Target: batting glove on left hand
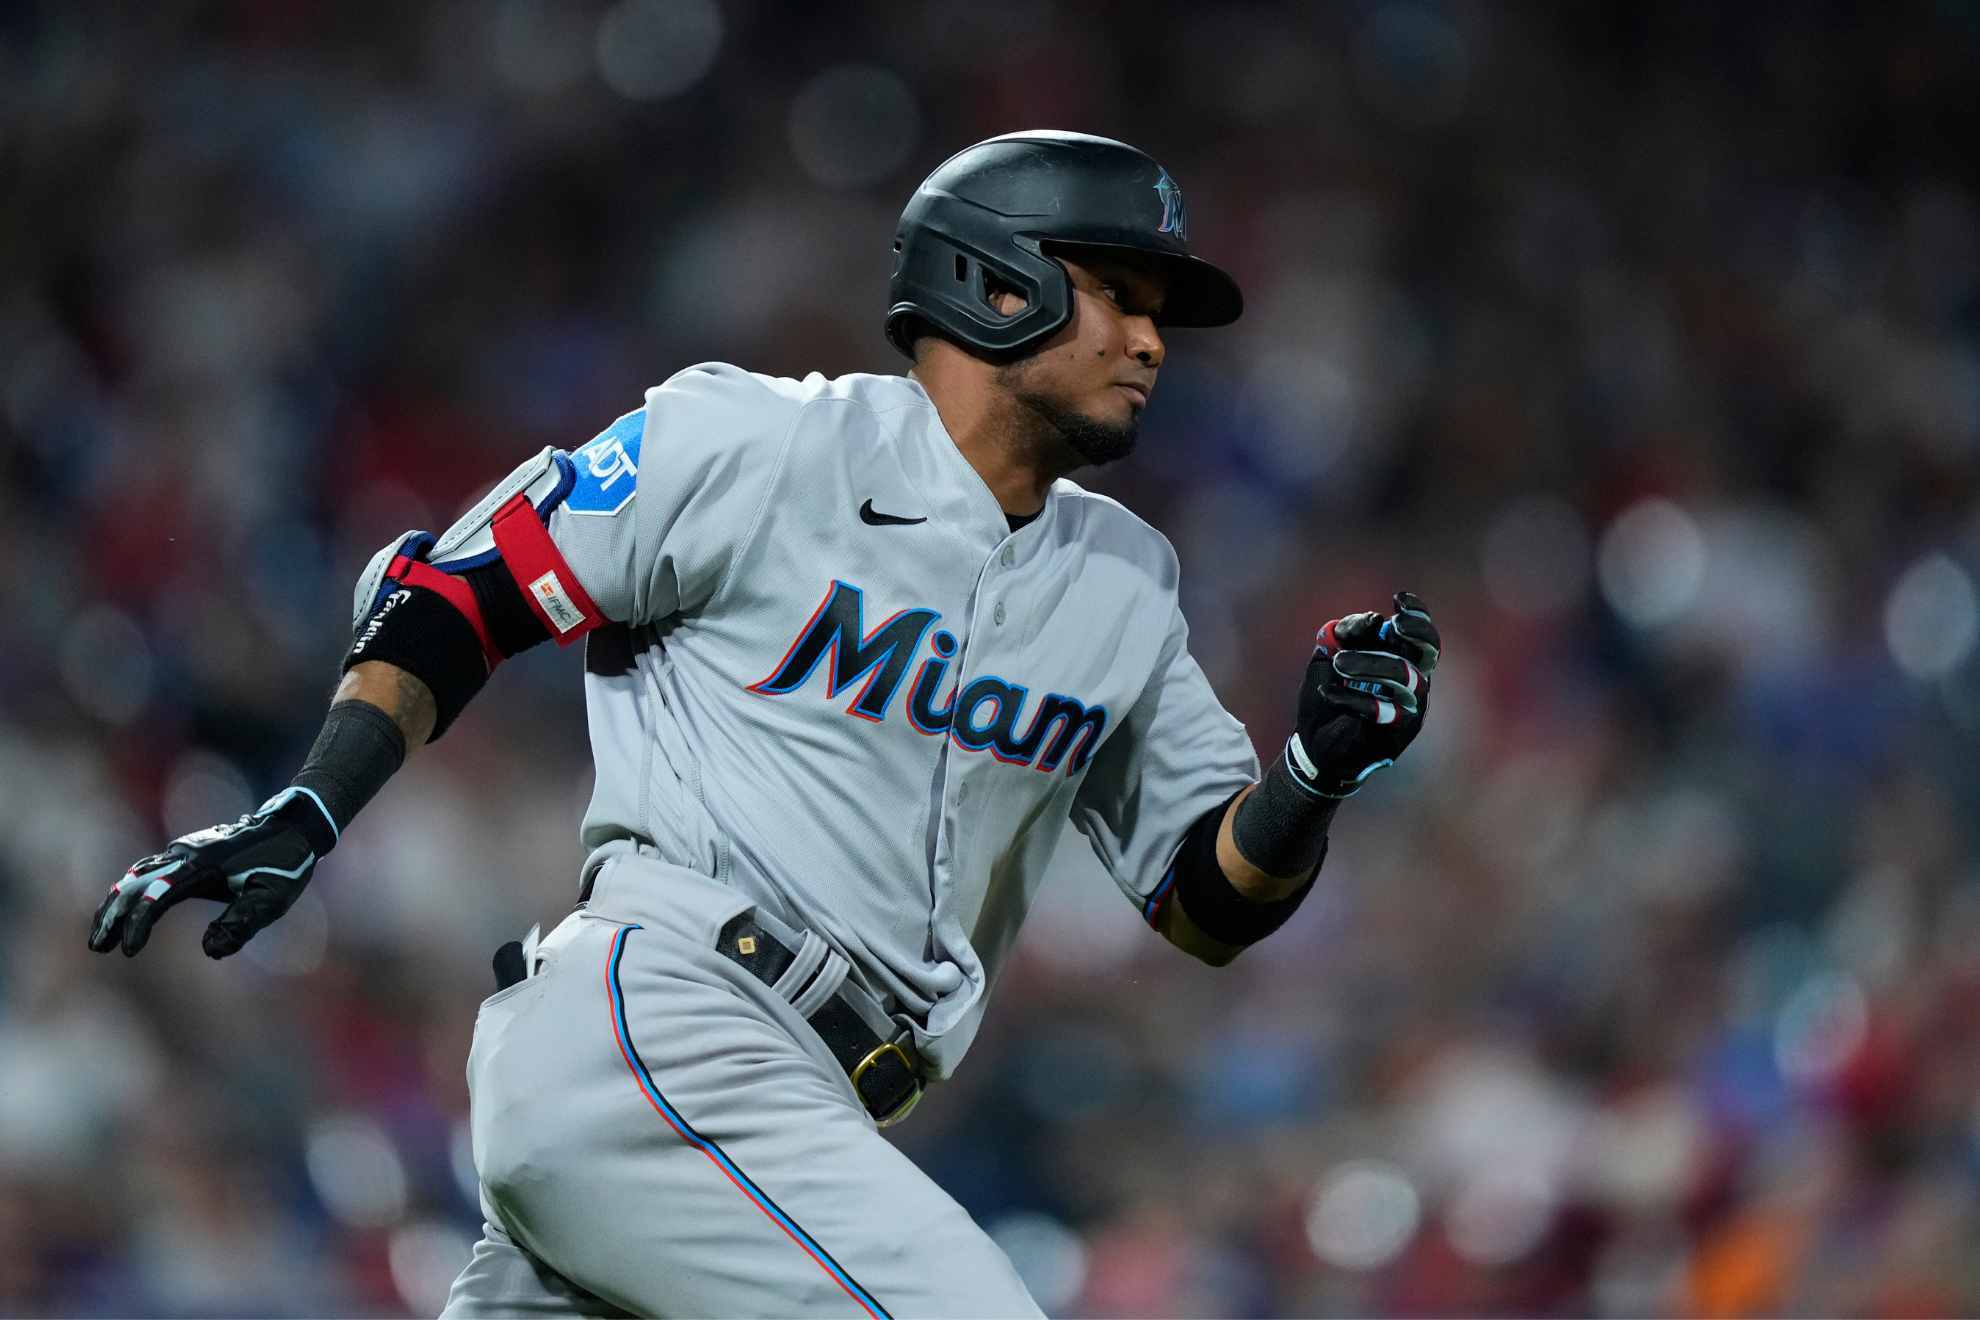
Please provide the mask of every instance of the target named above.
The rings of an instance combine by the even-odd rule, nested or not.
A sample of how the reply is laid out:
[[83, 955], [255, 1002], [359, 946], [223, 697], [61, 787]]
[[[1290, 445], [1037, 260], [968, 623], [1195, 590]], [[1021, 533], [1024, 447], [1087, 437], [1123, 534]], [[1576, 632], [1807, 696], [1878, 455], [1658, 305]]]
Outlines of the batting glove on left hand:
[[1286, 747], [1288, 767], [1303, 786], [1324, 797], [1351, 797], [1371, 774], [1394, 763], [1420, 730], [1429, 699], [1430, 675], [1440, 657], [1441, 637], [1423, 602], [1409, 592], [1395, 593], [1395, 613], [1385, 616], [1367, 611], [1328, 622], [1316, 635], [1316, 646], [1302, 685], [1296, 730]]
[[120, 945], [126, 956], [135, 956], [147, 943], [152, 927], [166, 910], [188, 898], [204, 898], [229, 905], [207, 928], [201, 945], [208, 956], [218, 959], [235, 953], [257, 932], [287, 912], [307, 884], [317, 861], [334, 846], [338, 832], [328, 813], [312, 792], [291, 786], [233, 824], [218, 825], [177, 838], [164, 851], [136, 861], [101, 903], [92, 923], [88, 947], [102, 953]]

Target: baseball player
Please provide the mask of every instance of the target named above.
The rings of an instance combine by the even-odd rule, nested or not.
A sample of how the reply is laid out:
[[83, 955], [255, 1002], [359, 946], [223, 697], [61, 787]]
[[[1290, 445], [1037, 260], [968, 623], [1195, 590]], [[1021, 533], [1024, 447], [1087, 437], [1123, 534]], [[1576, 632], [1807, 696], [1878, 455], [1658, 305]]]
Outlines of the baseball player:
[[683, 369], [585, 445], [531, 457], [443, 535], [411, 531], [380, 550], [359, 580], [343, 682], [295, 782], [238, 822], [187, 835], [130, 868], [95, 915], [89, 946], [137, 954], [165, 910], [191, 896], [225, 904], [203, 935], [207, 954], [224, 958], [290, 907], [316, 866], [413, 747], [443, 735], [503, 658], [549, 639], [583, 647], [595, 776], [577, 910], [545, 937], [506, 949], [507, 984], [480, 1007], [468, 1068], [485, 1228], [444, 1314], [1026, 1315], [1038, 1312], [1007, 1259], [967, 1214], [879, 1134], [960, 1063], [1065, 825], [1079, 828], [1143, 919], [1187, 953], [1220, 965], [1285, 922], [1315, 883], [1335, 809], [1406, 748], [1421, 726], [1440, 638], [1420, 600], [1398, 593], [1392, 611], [1350, 614], [1320, 627], [1284, 750], [1265, 771], [1189, 653], [1171, 545], [1126, 509], [1065, 476], [1127, 455], [1164, 358], [1165, 327], [1226, 325], [1241, 313], [1235, 281], [1189, 251], [1183, 193], [1155, 160], [1120, 141], [1029, 131], [976, 144], [942, 164], [911, 197], [896, 232], [887, 338], [914, 363], [906, 376], [776, 379], [717, 363]]

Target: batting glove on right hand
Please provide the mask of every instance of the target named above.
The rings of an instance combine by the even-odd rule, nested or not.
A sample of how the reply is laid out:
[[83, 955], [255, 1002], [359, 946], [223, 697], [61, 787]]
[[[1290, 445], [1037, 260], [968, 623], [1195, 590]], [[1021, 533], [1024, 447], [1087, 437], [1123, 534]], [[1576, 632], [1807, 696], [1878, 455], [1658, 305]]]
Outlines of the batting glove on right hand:
[[1351, 797], [1374, 772], [1393, 764], [1420, 731], [1429, 698], [1430, 674], [1439, 660], [1441, 638], [1423, 602], [1409, 592], [1395, 593], [1396, 612], [1386, 617], [1370, 611], [1330, 621], [1316, 633], [1316, 646], [1302, 685], [1297, 725], [1286, 752], [1287, 764], [1300, 784], [1322, 797]]
[[254, 934], [287, 912], [307, 884], [317, 861], [335, 845], [338, 830], [315, 794], [291, 786], [239, 821], [194, 832], [171, 842], [164, 851], [138, 860], [116, 884], [95, 913], [88, 942], [92, 951], [105, 952], [120, 945], [125, 956], [135, 956], [148, 941], [152, 927], [167, 909], [188, 898], [204, 898], [228, 904], [207, 929], [201, 945], [210, 958], [220, 959], [237, 952]]

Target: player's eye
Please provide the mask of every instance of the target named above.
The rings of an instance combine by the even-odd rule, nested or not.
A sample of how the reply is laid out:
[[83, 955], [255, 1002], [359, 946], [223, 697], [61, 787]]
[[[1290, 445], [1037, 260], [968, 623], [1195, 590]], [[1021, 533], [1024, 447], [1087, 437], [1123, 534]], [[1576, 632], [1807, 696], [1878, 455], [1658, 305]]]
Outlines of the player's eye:
[[1099, 291], [1118, 308], [1123, 306], [1121, 292], [1116, 285], [1104, 283], [1099, 286]]

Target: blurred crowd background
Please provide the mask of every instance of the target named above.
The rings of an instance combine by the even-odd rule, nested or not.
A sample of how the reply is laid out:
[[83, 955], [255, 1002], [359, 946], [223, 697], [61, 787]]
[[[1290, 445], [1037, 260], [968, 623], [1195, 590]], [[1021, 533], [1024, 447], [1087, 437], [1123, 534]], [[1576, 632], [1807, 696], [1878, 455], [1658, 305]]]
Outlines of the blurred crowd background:
[[1195, 245], [1239, 275], [1250, 309], [1229, 332], [1176, 332], [1137, 456], [1091, 478], [1176, 542], [1197, 655], [1268, 756], [1283, 738], [1312, 627], [1408, 585], [1431, 601], [1449, 644], [1427, 731], [1407, 760], [1342, 811], [1322, 886], [1290, 927], [1222, 972], [1195, 965], [1151, 935], [1073, 837], [970, 1058], [897, 1138], [1000, 1239], [1049, 1311], [1073, 1315], [1938, 1314], [1980, 1312], [1980, 595], [1979, 5], [1938, 3], [1497, 6], [1460, 0], [786, 5], [750, 0], [22, 4], [0, 10], [0, 1054], [0, 1312], [137, 1315], [433, 1314], [476, 1233], [462, 1068], [494, 945], [569, 909], [589, 775], [575, 654], [523, 657], [369, 809], [289, 918], [225, 965], [199, 955], [199, 911], [174, 912], [140, 960], [87, 954], [86, 919], [125, 864], [175, 834], [235, 816], [287, 781], [314, 733], [348, 636], [349, 585], [373, 549], [407, 527], [437, 528], [529, 451], [581, 443], [680, 366], [720, 358], [779, 375], [900, 370], [880, 333], [892, 222], [914, 182], [957, 147], [1017, 127], [1072, 127], [1126, 138], [1159, 155], [1186, 191]]

